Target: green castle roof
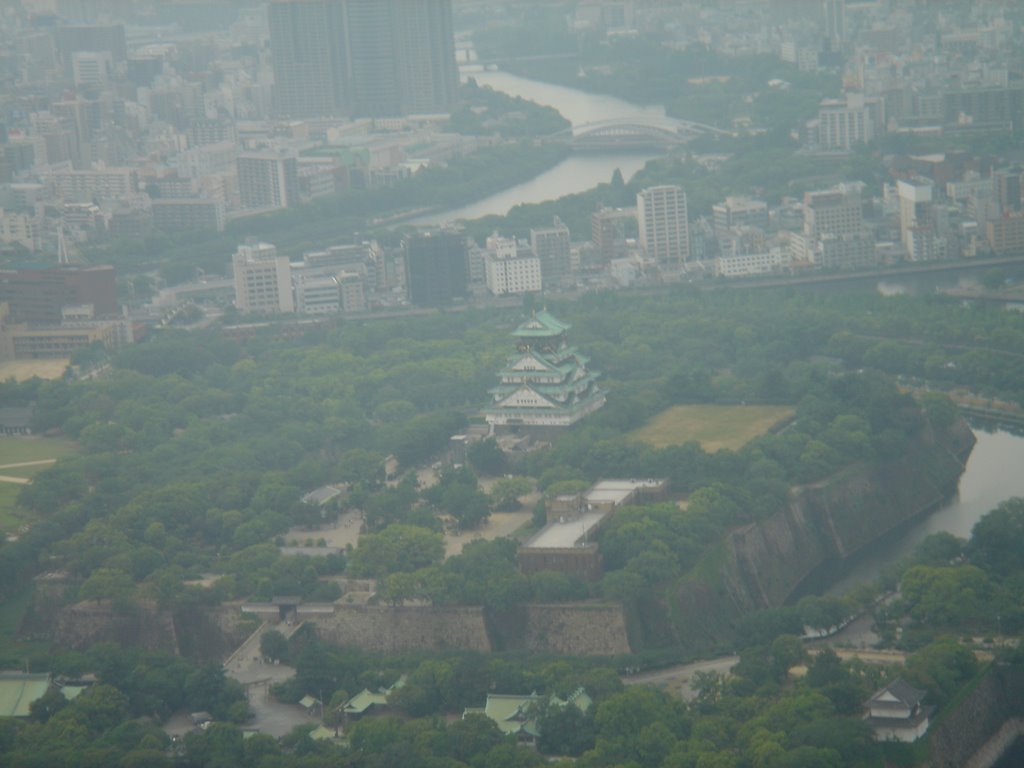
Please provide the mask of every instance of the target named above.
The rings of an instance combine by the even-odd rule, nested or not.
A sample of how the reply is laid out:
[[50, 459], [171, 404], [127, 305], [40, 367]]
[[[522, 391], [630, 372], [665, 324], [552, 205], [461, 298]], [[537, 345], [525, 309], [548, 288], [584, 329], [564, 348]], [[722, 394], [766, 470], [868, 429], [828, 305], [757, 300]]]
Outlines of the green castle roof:
[[563, 334], [572, 326], [557, 319], [546, 310], [543, 310], [534, 314], [530, 319], [519, 325], [512, 335], [518, 338], [547, 338], [556, 337]]

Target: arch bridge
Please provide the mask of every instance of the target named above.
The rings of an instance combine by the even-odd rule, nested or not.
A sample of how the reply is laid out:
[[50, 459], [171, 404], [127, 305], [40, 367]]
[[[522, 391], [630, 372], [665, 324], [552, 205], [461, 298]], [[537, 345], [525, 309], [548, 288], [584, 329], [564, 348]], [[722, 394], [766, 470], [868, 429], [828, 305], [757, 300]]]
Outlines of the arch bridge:
[[730, 132], [711, 126], [682, 120], [644, 121], [633, 118], [626, 118], [592, 122], [571, 127], [547, 137], [548, 141], [566, 143], [576, 149], [594, 149], [653, 148], [670, 149], [704, 133], [733, 136]]

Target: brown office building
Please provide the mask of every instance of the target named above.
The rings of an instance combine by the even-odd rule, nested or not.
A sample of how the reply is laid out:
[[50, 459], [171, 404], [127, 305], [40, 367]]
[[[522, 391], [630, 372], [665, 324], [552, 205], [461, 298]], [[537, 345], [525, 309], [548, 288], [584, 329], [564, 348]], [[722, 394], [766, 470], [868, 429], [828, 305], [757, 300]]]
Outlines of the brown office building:
[[0, 268], [0, 302], [9, 304], [12, 321], [36, 324], [57, 324], [61, 322], [63, 306], [93, 305], [93, 316], [97, 318], [116, 316], [118, 312], [115, 271], [111, 265], [97, 266], [69, 266]]

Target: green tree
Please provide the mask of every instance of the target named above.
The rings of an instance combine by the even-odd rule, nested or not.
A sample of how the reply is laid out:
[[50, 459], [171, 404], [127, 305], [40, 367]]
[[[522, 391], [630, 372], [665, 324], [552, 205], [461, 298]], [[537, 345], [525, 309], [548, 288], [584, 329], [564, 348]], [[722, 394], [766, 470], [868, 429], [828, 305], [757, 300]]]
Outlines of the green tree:
[[288, 641], [281, 632], [275, 629], [269, 629], [260, 636], [260, 651], [263, 656], [276, 660], [282, 660], [288, 658]]
[[394, 524], [389, 526], [379, 533], [363, 535], [349, 562], [348, 570], [353, 576], [367, 577], [380, 577], [390, 573], [414, 571], [441, 562], [444, 556], [444, 540], [441, 535], [420, 527]]
[[973, 527], [968, 552], [972, 560], [997, 576], [1004, 577], [1016, 573], [1024, 567], [1020, 553], [1024, 551], [1024, 498], [1014, 498], [1002, 502], [994, 509], [983, 516]]
[[533, 483], [525, 477], [511, 477], [498, 479], [491, 488], [490, 495], [491, 503], [495, 510], [504, 511], [512, 511], [521, 507], [519, 498], [533, 491]]

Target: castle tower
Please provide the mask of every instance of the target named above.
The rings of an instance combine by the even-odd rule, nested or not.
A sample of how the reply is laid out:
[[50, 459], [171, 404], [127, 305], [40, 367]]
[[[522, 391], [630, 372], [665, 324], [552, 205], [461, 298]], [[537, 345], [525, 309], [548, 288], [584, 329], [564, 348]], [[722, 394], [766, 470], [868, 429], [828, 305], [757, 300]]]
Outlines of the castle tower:
[[513, 332], [518, 352], [508, 359], [508, 363], [499, 373], [500, 384], [490, 390], [494, 402], [482, 412], [487, 422], [494, 427], [568, 427], [605, 404], [605, 393], [596, 385], [597, 373], [587, 370], [588, 359], [567, 344], [566, 336], [570, 326], [544, 310], [536, 313]]

